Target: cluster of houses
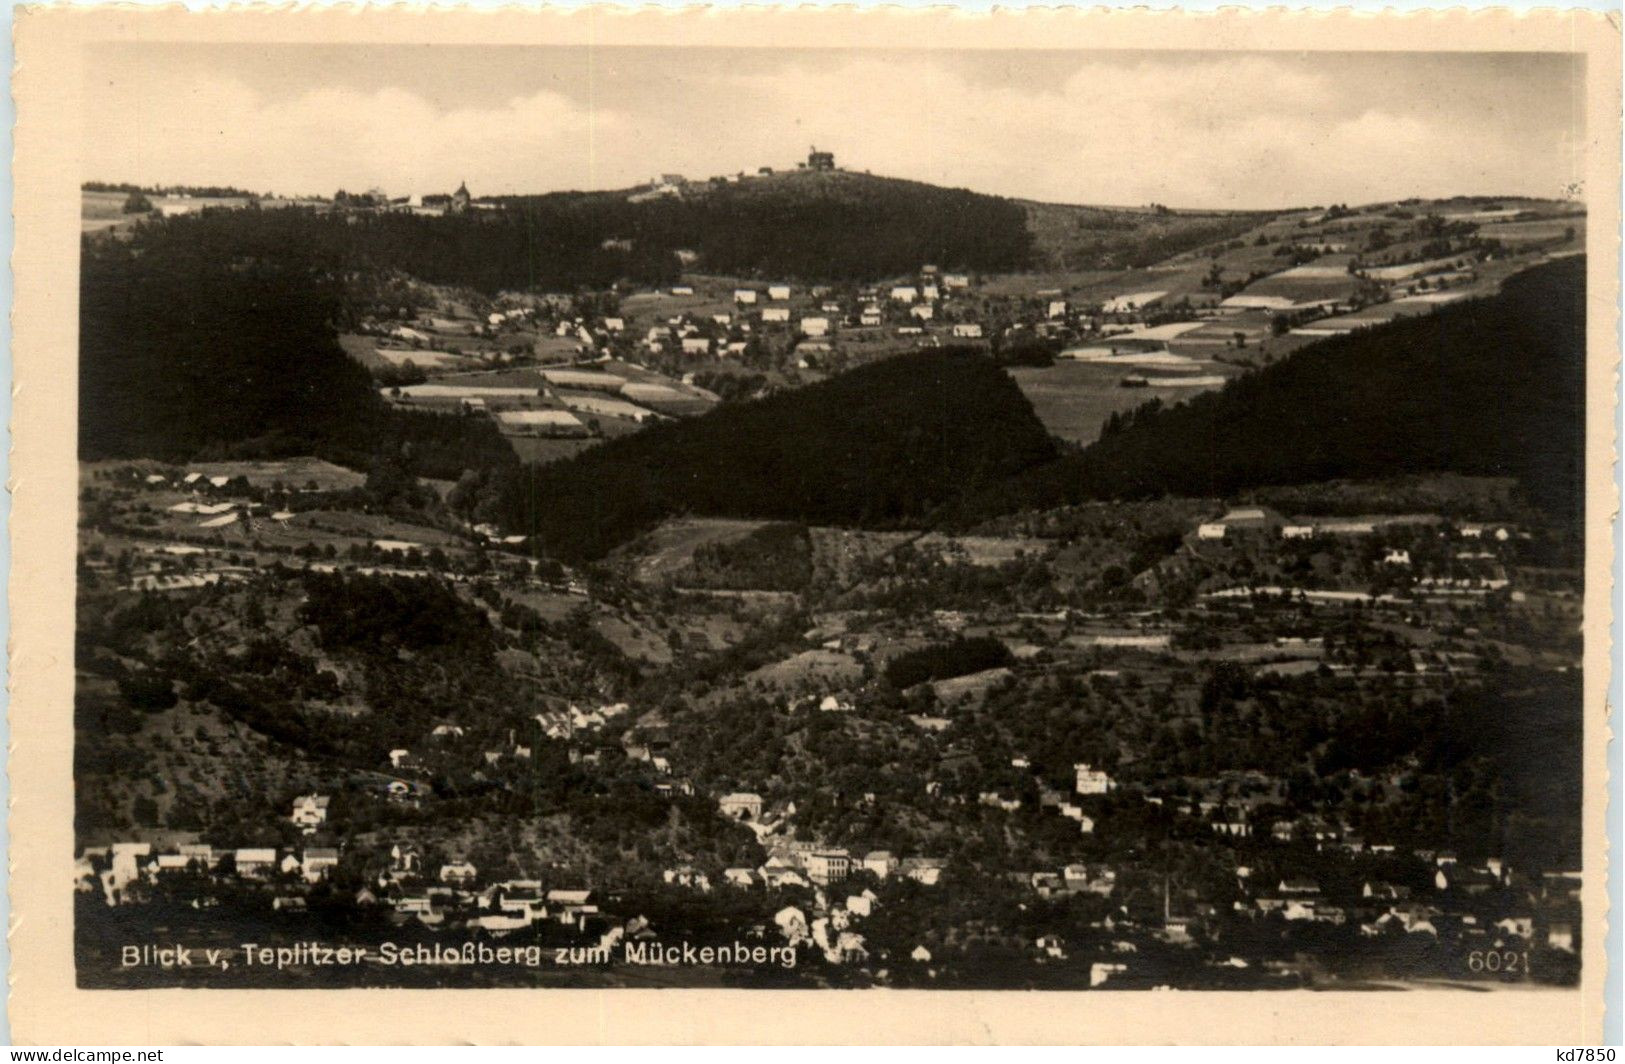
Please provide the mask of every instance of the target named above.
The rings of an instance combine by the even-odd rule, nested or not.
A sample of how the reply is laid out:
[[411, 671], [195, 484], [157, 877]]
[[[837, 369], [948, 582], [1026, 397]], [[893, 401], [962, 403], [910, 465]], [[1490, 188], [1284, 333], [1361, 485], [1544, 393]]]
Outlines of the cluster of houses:
[[[306, 847], [298, 851], [267, 847], [216, 848], [206, 843], [183, 843], [163, 851], [150, 842], [124, 841], [101, 847], [86, 848], [75, 862], [75, 889], [88, 892], [99, 890], [107, 905], [127, 904], [136, 900], [135, 887], [155, 884], [165, 877], [192, 874], [216, 876], [228, 875], [247, 881], [316, 884], [328, 878], [339, 864], [339, 850], [331, 847]], [[297, 895], [277, 898], [276, 908], [286, 908]]]

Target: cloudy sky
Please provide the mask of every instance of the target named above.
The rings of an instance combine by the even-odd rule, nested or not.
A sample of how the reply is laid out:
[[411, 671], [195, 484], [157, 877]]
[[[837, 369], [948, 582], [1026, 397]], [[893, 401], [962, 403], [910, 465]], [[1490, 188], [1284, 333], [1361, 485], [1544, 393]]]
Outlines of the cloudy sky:
[[1270, 207], [1472, 193], [1556, 196], [1582, 173], [1583, 60], [1559, 55], [775, 50], [706, 49], [138, 44], [109, 46], [88, 66], [84, 178], [147, 183], [228, 184], [287, 195], [381, 186], [395, 195], [449, 190], [465, 178], [474, 194], [625, 187], [664, 171], [693, 177], [793, 164], [813, 145], [835, 152], [843, 167], [1002, 194], [1073, 203]]

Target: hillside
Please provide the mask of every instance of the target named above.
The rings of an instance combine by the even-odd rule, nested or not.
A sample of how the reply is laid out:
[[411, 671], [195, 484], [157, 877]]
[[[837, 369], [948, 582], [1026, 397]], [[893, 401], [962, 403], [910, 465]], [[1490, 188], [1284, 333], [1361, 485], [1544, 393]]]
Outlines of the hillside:
[[505, 504], [509, 524], [539, 536], [549, 552], [570, 560], [599, 557], [667, 517], [680, 514], [784, 520], [874, 527], [924, 521], [977, 491], [1054, 457], [1053, 445], [1012, 380], [990, 362], [964, 350], [945, 349], [901, 355], [798, 390], [747, 403], [724, 406], [691, 421], [665, 423], [552, 465], [530, 470], [512, 482]]
[[1174, 211], [1165, 208], [1138, 210], [1020, 201], [1032, 239], [1034, 262], [1044, 268], [1062, 270], [1140, 269], [1195, 249], [1236, 239], [1275, 217], [1274, 213]]
[[926, 262], [957, 270], [1010, 271], [1030, 266], [1032, 242], [1021, 206], [1004, 198], [911, 181], [847, 172], [802, 171], [744, 179], [734, 183], [688, 183], [679, 194], [646, 199], [629, 192], [568, 193], [496, 199], [505, 210], [545, 221], [559, 214], [592, 219], [606, 239], [624, 239], [647, 252], [672, 254], [681, 249], [698, 253], [698, 265], [707, 272], [806, 281], [866, 281], [910, 273]]
[[347, 292], [311, 261], [266, 262], [213, 254], [209, 247], [138, 238], [131, 242], [87, 241], [81, 258], [79, 448], [81, 459], [148, 457], [174, 461], [216, 457], [276, 457], [311, 454], [363, 469], [382, 451], [410, 445], [416, 473], [454, 479], [464, 468], [512, 462], [512, 454], [488, 422], [391, 410], [381, 401], [366, 370], [347, 356], [336, 340], [333, 323], [344, 315]]
[[1232, 381], [1221, 390], [1176, 406], [1151, 403], [1110, 420], [1096, 444], [997, 488], [977, 502], [979, 512], [994, 513], [1095, 499], [1226, 495], [1263, 486], [1441, 471], [1517, 478], [1533, 502], [1563, 517], [1578, 514], [1583, 488], [1585, 259], [1571, 257], [1533, 268], [1509, 280], [1496, 296], [1442, 307], [1430, 315], [1315, 343], [1281, 362]]

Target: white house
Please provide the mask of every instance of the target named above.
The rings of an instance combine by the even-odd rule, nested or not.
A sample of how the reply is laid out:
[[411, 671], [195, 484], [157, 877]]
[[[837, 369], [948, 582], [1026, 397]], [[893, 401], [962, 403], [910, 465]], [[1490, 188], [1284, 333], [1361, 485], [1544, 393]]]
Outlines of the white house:
[[624, 319], [617, 317], [604, 318], [604, 327], [607, 331], [617, 333], [622, 332], [625, 327]]
[[957, 338], [983, 338], [983, 326], [978, 323], [961, 323], [953, 325], [952, 335]]
[[890, 289], [889, 298], [895, 301], [907, 303], [913, 303], [919, 296], [918, 290], [913, 286], [895, 286]]
[[711, 342], [708, 338], [696, 337], [682, 339], [682, 350], [685, 355], [703, 356], [709, 354]]
[[1114, 789], [1114, 782], [1105, 771], [1093, 768], [1090, 763], [1078, 763], [1074, 765], [1075, 773], [1075, 789], [1077, 793], [1087, 795], [1098, 795], [1105, 794]]
[[869, 872], [884, 880], [898, 868], [898, 859], [889, 851], [871, 851], [865, 855], [862, 861], [862, 869]]
[[777, 301], [782, 301], [790, 299], [791, 295], [791, 287], [787, 285], [770, 285], [768, 288], [768, 296], [770, 300]]
[[761, 320], [765, 323], [788, 323], [790, 316], [790, 310], [786, 307], [775, 308], [771, 307], [762, 311]]
[[257, 877], [265, 875], [276, 867], [276, 850], [272, 848], [238, 848], [234, 854], [235, 867], [238, 876]]
[[1202, 540], [1223, 540], [1226, 535], [1226, 525], [1222, 523], [1203, 523], [1198, 525], [1197, 532], [1198, 538]]
[[293, 801], [290, 819], [296, 825], [311, 831], [326, 822], [330, 800], [329, 796], [314, 794], [297, 796]]
[[882, 325], [882, 316], [880, 310], [865, 310], [860, 316], [860, 324], [867, 327], [873, 327]]
[[738, 304], [745, 305], [753, 305], [757, 302], [758, 294], [755, 290], [749, 289], [736, 289], [733, 294], [734, 301]]
[[674, 296], [692, 296], [694, 293], [694, 288], [688, 285], [673, 286], [670, 290], [670, 294]]
[[1051, 319], [1064, 318], [1068, 311], [1068, 305], [1066, 301], [1062, 300], [1053, 300], [1048, 303], [1047, 313], [1047, 317]]
[[827, 335], [829, 331], [829, 320], [824, 317], [805, 317], [800, 320], [800, 331], [808, 337], [822, 337]]
[[969, 279], [967, 275], [961, 274], [945, 274], [942, 279], [943, 286], [949, 290], [964, 289], [969, 286]]
[[465, 861], [443, 864], [439, 871], [439, 878], [441, 882], [451, 884], [464, 885], [472, 883], [477, 875], [477, 870], [472, 863]]
[[934, 318], [935, 308], [927, 303], [910, 307], [910, 314], [916, 319], [922, 321], [927, 321]]

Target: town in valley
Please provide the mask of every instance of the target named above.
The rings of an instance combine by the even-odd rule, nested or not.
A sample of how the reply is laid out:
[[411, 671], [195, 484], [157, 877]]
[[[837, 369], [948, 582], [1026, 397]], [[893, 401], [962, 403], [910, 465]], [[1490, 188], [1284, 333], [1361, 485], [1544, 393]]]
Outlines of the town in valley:
[[[1576, 199], [1472, 196], [1246, 210], [1071, 206], [990, 196], [867, 173], [827, 146], [751, 169], [589, 193], [483, 196], [479, 184], [282, 197], [230, 188], [87, 183], [83, 195], [75, 781], [75, 938], [80, 986], [654, 986], [1116, 989], [1272, 989], [1576, 983], [1579, 974], [1584, 206]], [[126, 963], [129, 948], [177, 942], [223, 963]], [[354, 951], [350, 963], [317, 963], [304, 945]]]

